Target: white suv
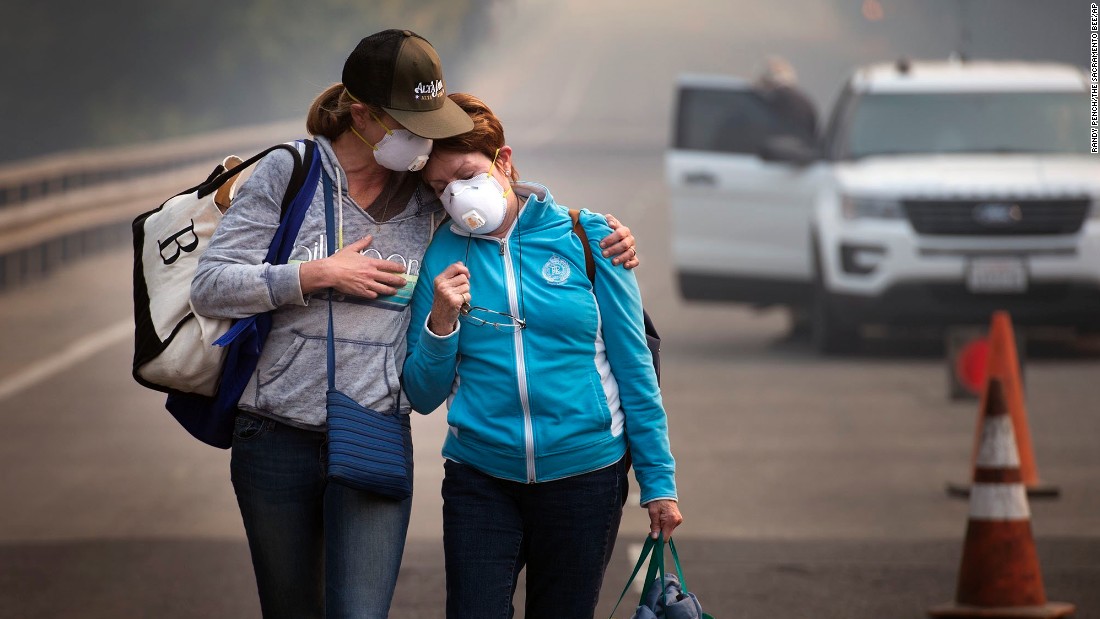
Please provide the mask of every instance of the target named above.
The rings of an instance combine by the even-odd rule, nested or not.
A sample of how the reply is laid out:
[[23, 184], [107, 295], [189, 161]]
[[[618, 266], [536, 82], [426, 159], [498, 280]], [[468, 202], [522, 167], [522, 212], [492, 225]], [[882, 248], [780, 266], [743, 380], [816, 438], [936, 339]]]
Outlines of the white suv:
[[666, 157], [666, 179], [670, 190], [674, 265], [684, 299], [748, 302], [759, 306], [784, 305], [809, 318], [815, 344], [821, 351], [834, 352], [853, 347], [864, 324], [987, 324], [992, 310], [1008, 309], [1016, 323], [1071, 326], [1092, 330], [1100, 327], [1100, 155], [1089, 155], [1089, 104], [1084, 73], [1073, 66], [1016, 62], [902, 62], [861, 67], [848, 79], [820, 139], [800, 138], [765, 95], [744, 80], [712, 76], [683, 76], [679, 81], [673, 144]]

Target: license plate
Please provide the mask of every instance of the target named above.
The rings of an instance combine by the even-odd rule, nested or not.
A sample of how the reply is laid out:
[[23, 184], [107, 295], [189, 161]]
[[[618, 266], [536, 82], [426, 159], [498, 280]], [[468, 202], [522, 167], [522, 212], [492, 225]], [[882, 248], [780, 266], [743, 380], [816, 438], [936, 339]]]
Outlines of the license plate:
[[1026, 292], [1028, 285], [1028, 277], [1024, 259], [1007, 257], [1008, 258], [976, 258], [971, 261], [967, 277], [967, 285], [970, 292], [983, 294], [998, 293], [1021, 293]]

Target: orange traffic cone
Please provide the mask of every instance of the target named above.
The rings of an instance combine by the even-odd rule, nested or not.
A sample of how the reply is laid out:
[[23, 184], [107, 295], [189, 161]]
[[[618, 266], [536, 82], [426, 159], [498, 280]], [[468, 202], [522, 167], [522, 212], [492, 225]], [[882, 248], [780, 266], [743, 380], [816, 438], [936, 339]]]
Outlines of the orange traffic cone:
[[[977, 484], [976, 473], [977, 461], [989, 398], [988, 382], [996, 379], [1001, 385], [1019, 453], [1019, 465], [1022, 481], [1030, 498], [1053, 498], [1059, 496], [1061, 490], [1056, 486], [1042, 483], [1039, 478], [1027, 417], [1015, 337], [1009, 313], [997, 310], [993, 315], [988, 337], [989, 345], [986, 382], [987, 388], [982, 396], [976, 428], [972, 465], [975, 476], [970, 481]], [[970, 485], [948, 483], [947, 491], [954, 496], [969, 496]]]
[[1029, 506], [1020, 468], [1021, 460], [1015, 439], [1012, 420], [1008, 414], [1002, 387], [999, 379], [991, 379], [987, 384], [983, 422], [970, 501], [969, 518], [959, 576], [955, 603], [930, 609], [929, 614], [934, 617], [967, 618], [1052, 618], [1069, 616], [1075, 612], [1074, 604], [1047, 601], [1031, 529]]

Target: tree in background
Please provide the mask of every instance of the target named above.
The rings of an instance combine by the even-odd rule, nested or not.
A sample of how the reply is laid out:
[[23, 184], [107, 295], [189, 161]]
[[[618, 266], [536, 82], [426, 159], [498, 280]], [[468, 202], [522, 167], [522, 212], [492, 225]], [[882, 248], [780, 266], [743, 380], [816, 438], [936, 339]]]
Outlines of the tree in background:
[[74, 3], [61, 9], [52, 3], [3, 3], [0, 7], [0, 78], [0, 125], [5, 145], [0, 160], [13, 160], [56, 151], [147, 141], [234, 126], [301, 118], [315, 94], [339, 78], [344, 59], [360, 38], [378, 30], [394, 27], [412, 29], [430, 40], [442, 56], [453, 91], [463, 60], [469, 25], [481, 23], [490, 0], [359, 0], [239, 0], [235, 2], [110, 0], [100, 3]]

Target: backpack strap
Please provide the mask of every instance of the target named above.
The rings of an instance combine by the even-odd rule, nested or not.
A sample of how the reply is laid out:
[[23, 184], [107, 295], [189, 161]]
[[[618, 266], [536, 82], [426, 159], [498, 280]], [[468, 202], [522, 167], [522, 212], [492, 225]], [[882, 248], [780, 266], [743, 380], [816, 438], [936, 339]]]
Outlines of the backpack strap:
[[[294, 151], [296, 158], [296, 168], [284, 197], [285, 208], [263, 261], [269, 264], [286, 264], [293, 249], [293, 243], [297, 236], [304, 221], [305, 215], [311, 205], [316, 186], [320, 182], [321, 168], [320, 157], [316, 150], [307, 148], [312, 141], [303, 140], [306, 144], [306, 151], [313, 155], [308, 165], [302, 165], [301, 156], [296, 147], [289, 144], [283, 144], [270, 148], [253, 158], [257, 160], [267, 153], [279, 148], [288, 148]], [[228, 346], [247, 329], [258, 315], [236, 320], [231, 328], [213, 343], [218, 346]], [[295, 181], [293, 177], [301, 172], [301, 180]], [[291, 192], [296, 183], [297, 189]]]
[[[570, 209], [569, 214], [573, 224], [573, 231], [581, 240], [585, 255], [586, 272], [590, 281], [595, 285], [595, 269], [593, 256], [585, 229], [579, 219], [579, 209]], [[661, 339], [649, 315], [643, 307], [643, 319], [644, 329], [647, 345], [650, 350], [657, 379], [660, 384], [660, 364], [659, 355]]]
[[[305, 139], [299, 141], [303, 146], [301, 154], [297, 147], [293, 146], [288, 149], [295, 158], [294, 170], [283, 198], [281, 205], [281, 219], [285, 216], [290, 205], [299, 192], [303, 188], [315, 161], [317, 144], [311, 140]], [[274, 147], [285, 146], [291, 145], [285, 144]]]
[[310, 140], [302, 140], [303, 153], [299, 152], [297, 145], [284, 144], [280, 146], [290, 149], [295, 157], [295, 167], [282, 200], [281, 207], [280, 223], [274, 235], [265, 261], [271, 264], [285, 264], [288, 260], [306, 213], [309, 209], [319, 182], [321, 173], [321, 159], [315, 143]]
[[[202, 198], [214, 192], [229, 180], [257, 162], [267, 155], [276, 150], [282, 149], [290, 151], [295, 159], [295, 173], [300, 170], [304, 157], [297, 147], [289, 143], [281, 143], [270, 147], [254, 155], [241, 163], [210, 178], [197, 189], [197, 197]], [[304, 140], [307, 144], [312, 144], [312, 141]], [[295, 183], [292, 176], [291, 184]]]
[[580, 212], [576, 209], [570, 209], [569, 214], [573, 224], [573, 231], [581, 240], [585, 255], [585, 263], [587, 276], [592, 283], [595, 284], [595, 267], [591, 249], [586, 231], [579, 218]]

